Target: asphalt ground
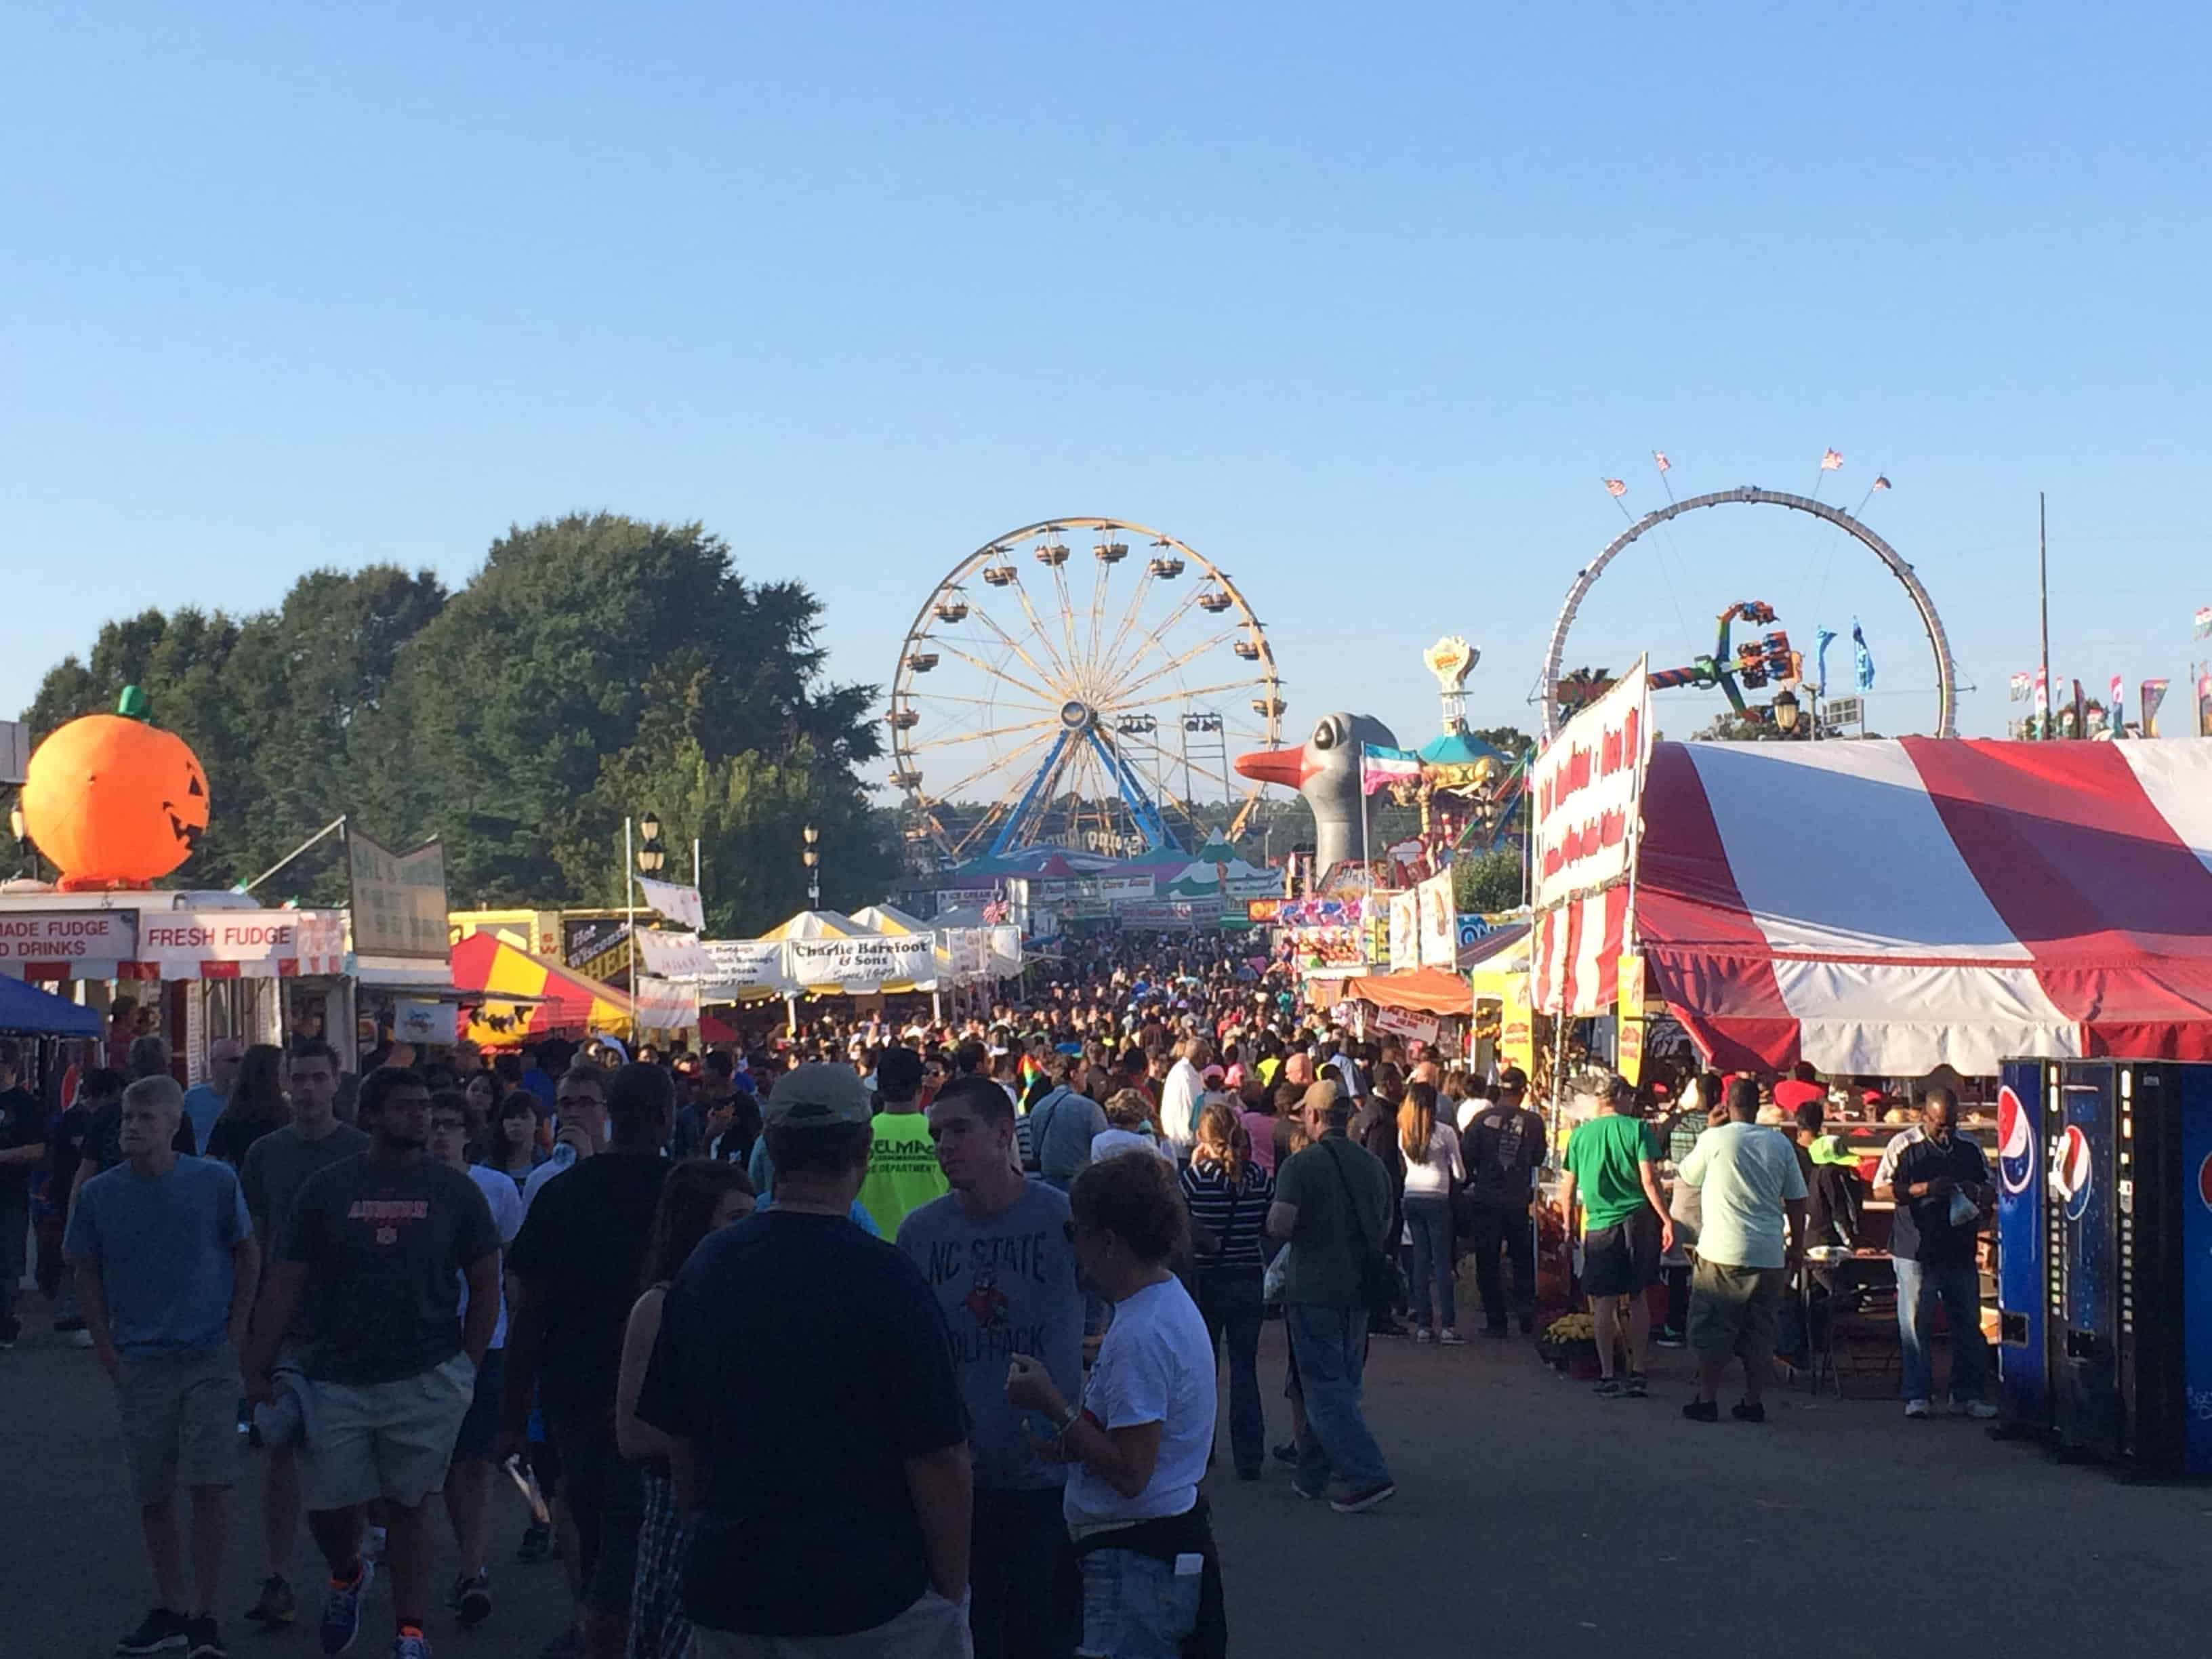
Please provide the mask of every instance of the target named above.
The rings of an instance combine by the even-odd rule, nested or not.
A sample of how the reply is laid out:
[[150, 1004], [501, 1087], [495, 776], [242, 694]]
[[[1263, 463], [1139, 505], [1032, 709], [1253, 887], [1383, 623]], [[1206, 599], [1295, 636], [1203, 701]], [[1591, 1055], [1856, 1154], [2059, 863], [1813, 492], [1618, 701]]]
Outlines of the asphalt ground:
[[[1692, 1424], [1678, 1413], [1690, 1390], [1685, 1355], [1660, 1353], [1649, 1399], [1606, 1402], [1544, 1367], [1519, 1340], [1448, 1350], [1378, 1340], [1368, 1370], [1370, 1413], [1401, 1491], [1376, 1513], [1348, 1518], [1294, 1498], [1279, 1465], [1255, 1486], [1229, 1479], [1226, 1454], [1210, 1489], [1224, 1559], [1233, 1652], [1251, 1656], [1673, 1655], [2195, 1655], [2212, 1650], [2212, 1573], [2204, 1570], [2212, 1486], [2130, 1484], [2098, 1468], [2061, 1464], [1960, 1418], [1909, 1423], [1897, 1403], [1770, 1391], [1767, 1424]], [[31, 1296], [24, 1341], [0, 1359], [0, 1438], [6, 1466], [0, 1570], [0, 1659], [105, 1656], [152, 1601], [108, 1386], [89, 1352], [61, 1346]], [[511, 1565], [525, 1513], [502, 1482], [496, 1501], [493, 1618], [471, 1632], [438, 1617], [429, 1632], [440, 1655], [530, 1659], [567, 1616], [559, 1568]], [[313, 1655], [315, 1591], [303, 1589], [301, 1624], [274, 1636], [241, 1621], [261, 1573], [258, 1456], [235, 1495], [222, 1623], [235, 1655]], [[1272, 1442], [1286, 1437], [1280, 1325], [1267, 1326], [1261, 1359]], [[381, 1655], [390, 1639], [388, 1598], [378, 1589], [356, 1654]], [[296, 1585], [319, 1582], [305, 1535], [295, 1544]], [[455, 1571], [447, 1537], [436, 1569], [443, 1585]]]

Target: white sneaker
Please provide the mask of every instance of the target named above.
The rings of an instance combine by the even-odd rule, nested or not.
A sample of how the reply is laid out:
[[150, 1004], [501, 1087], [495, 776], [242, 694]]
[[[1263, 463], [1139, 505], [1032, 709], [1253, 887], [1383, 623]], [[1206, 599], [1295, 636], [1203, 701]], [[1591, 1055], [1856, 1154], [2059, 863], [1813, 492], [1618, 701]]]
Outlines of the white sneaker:
[[1460, 1335], [1455, 1328], [1447, 1327], [1439, 1334], [1438, 1340], [1441, 1346], [1464, 1346], [1464, 1338]]
[[1926, 1419], [1930, 1416], [1930, 1401], [1923, 1397], [1907, 1401], [1905, 1409], [1905, 1414], [1908, 1419]]
[[1416, 1327], [1413, 1334], [1413, 1341], [1418, 1345], [1432, 1343], [1437, 1339], [1427, 1327]]
[[1973, 1400], [1957, 1408], [1965, 1417], [1978, 1420], [1991, 1420], [1999, 1417], [2000, 1413], [1997, 1407], [1984, 1401]]

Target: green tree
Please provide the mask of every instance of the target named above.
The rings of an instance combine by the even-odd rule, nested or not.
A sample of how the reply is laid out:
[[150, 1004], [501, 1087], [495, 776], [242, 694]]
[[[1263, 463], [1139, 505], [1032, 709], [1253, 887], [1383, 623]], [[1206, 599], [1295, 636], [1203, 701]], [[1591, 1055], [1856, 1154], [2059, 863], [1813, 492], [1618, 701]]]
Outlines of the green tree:
[[1455, 903], [1462, 912], [1492, 913], [1514, 908], [1523, 902], [1524, 876], [1522, 854], [1518, 845], [1502, 845], [1456, 860], [1452, 866]]

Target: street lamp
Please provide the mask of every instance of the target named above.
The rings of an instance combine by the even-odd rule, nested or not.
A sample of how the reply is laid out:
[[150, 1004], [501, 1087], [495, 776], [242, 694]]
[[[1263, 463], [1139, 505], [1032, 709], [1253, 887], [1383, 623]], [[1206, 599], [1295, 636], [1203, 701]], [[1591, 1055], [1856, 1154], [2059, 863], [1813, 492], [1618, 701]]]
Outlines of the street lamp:
[[818, 850], [819, 831], [814, 825], [807, 824], [802, 830], [803, 843], [802, 861], [807, 871], [809, 909], [818, 909], [820, 906], [820, 854]]
[[1773, 701], [1772, 710], [1775, 724], [1782, 737], [1787, 739], [1794, 735], [1799, 725], [1801, 710], [1799, 702], [1792, 691], [1784, 689]]
[[648, 811], [640, 817], [638, 827], [643, 840], [635, 855], [638, 871], [646, 876], [657, 878], [665, 864], [665, 849], [660, 839], [661, 824], [656, 814]]

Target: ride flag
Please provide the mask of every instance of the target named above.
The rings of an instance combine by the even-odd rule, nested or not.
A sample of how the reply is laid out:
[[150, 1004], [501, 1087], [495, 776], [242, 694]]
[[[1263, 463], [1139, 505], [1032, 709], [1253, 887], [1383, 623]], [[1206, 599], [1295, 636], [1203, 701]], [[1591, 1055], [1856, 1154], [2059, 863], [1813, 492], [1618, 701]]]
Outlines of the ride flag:
[[2194, 614], [2193, 637], [2199, 640], [2212, 636], [2212, 606], [2199, 607]]
[[1866, 643], [1858, 620], [1854, 617], [1851, 635], [1855, 647], [1855, 669], [1856, 690], [1863, 694], [1873, 690], [1875, 683], [1875, 667]]
[[1818, 693], [1824, 697], [1826, 694], [1825, 657], [1826, 650], [1838, 636], [1834, 630], [1820, 626], [1816, 629], [1816, 678]]
[[2197, 736], [2202, 737], [2212, 736], [2212, 671], [2200, 675], [2196, 686]]
[[1394, 785], [1419, 783], [1420, 775], [1420, 760], [1417, 752], [1364, 743], [1361, 746], [1361, 778], [1363, 793], [1370, 795]]
[[2030, 696], [2034, 677], [2032, 673], [2025, 672], [2013, 673], [2010, 677], [2008, 701], [2018, 702], [2027, 700]]
[[1530, 771], [1533, 903], [1539, 911], [1626, 877], [1640, 830], [1640, 799], [1652, 747], [1648, 657], [1575, 717], [1536, 759]]
[[2159, 735], [2156, 725], [2157, 714], [2169, 688], [2170, 683], [2166, 678], [2142, 680], [2139, 689], [2139, 720], [2143, 738], [2154, 738]]
[[2107, 717], [2109, 729], [2118, 737], [2122, 728], [2123, 703], [2124, 684], [2123, 676], [2114, 675], [2110, 678]]

